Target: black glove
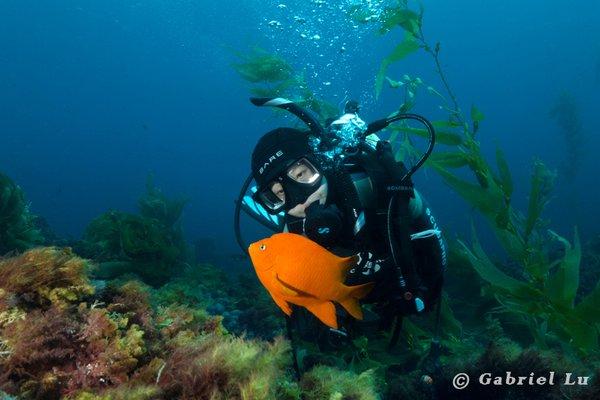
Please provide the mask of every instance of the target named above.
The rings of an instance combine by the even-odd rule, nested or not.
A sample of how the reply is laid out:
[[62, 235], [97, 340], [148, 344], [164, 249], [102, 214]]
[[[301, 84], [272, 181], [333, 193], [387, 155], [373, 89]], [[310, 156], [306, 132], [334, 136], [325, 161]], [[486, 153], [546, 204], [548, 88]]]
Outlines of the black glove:
[[382, 258], [380, 258], [367, 251], [358, 253], [358, 261], [355, 267], [349, 270], [345, 282], [348, 285], [357, 285], [369, 282], [376, 282], [385, 274], [384, 267], [385, 263], [389, 260]]
[[341, 231], [343, 222], [341, 211], [334, 205], [325, 206], [315, 202], [305, 209], [306, 216], [304, 224], [304, 231], [307, 237], [316, 242], [324, 246], [328, 246], [334, 244]]

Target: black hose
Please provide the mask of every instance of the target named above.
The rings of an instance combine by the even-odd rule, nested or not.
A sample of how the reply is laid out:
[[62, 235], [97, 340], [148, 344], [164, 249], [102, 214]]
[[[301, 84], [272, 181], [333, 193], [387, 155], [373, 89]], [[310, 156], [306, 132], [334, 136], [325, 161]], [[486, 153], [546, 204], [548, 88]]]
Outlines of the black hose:
[[306, 110], [290, 100], [283, 98], [254, 98], [250, 98], [251, 103], [257, 106], [269, 106], [283, 109], [293, 114], [306, 124], [314, 135], [320, 137], [324, 137], [325, 131], [319, 121]]
[[242, 187], [236, 203], [234, 214], [234, 228], [237, 242], [240, 247], [245, 254], [249, 256], [248, 250], [244, 243], [241, 235], [240, 224], [240, 212], [243, 198], [247, 191], [249, 186], [253, 179], [252, 172], [246, 179]]
[[299, 365], [295, 338], [292, 323], [291, 317], [286, 317], [286, 332], [291, 345], [292, 350], [292, 354], [294, 373], [296, 380], [298, 380], [301, 378], [301, 374], [300, 365]]
[[375, 121], [369, 124], [364, 136], [366, 136], [384, 129], [392, 123], [397, 121], [409, 119], [415, 120], [420, 122], [425, 126], [429, 133], [430, 137], [428, 148], [416, 164], [411, 168], [410, 168], [402, 179], [402, 181], [411, 177], [424, 163], [431, 154], [435, 144], [435, 129], [431, 123], [425, 118], [417, 114], [403, 113], [404, 114], [399, 114], [389, 118]]

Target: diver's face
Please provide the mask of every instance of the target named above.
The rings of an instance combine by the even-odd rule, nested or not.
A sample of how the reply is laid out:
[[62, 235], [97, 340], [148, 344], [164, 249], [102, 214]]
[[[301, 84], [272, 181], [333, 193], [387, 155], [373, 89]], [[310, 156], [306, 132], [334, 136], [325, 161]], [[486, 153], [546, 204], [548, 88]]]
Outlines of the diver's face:
[[285, 171], [285, 174], [272, 181], [264, 190], [257, 192], [260, 198], [260, 202], [271, 210], [278, 211], [284, 208], [292, 215], [294, 215], [291, 211], [299, 207], [303, 209], [309, 205], [317, 199], [324, 201], [323, 192], [322, 188], [319, 192], [321, 175], [318, 171], [308, 159], [303, 158], [291, 164]]
[[[311, 183], [314, 179], [316, 174], [315, 170], [311, 168], [303, 162], [297, 162], [288, 169], [287, 175], [295, 181], [301, 183]], [[274, 182], [271, 187], [271, 191], [282, 201], [285, 201], [285, 195], [283, 187], [280, 182]]]
[[305, 164], [301, 162], [299, 162], [290, 167], [288, 171], [288, 175], [294, 180], [301, 183], [310, 183], [313, 179], [315, 175], [315, 171]]
[[281, 200], [281, 201], [285, 202], [285, 192], [284, 192], [282, 184], [278, 182], [276, 182], [271, 186], [271, 190], [275, 196]]

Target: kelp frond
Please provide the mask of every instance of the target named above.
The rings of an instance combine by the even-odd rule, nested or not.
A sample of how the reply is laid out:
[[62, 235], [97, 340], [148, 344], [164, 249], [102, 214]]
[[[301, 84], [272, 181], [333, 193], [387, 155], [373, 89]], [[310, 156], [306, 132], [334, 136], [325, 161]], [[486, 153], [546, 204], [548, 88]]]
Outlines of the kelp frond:
[[41, 232], [36, 227], [35, 222], [36, 218], [30, 211], [23, 192], [21, 188], [12, 181], [9, 177], [0, 172], [0, 256], [11, 251], [23, 251], [42, 243], [43, 239]]
[[[576, 229], [572, 243], [548, 229], [548, 223], [543, 218], [543, 212], [550, 199], [556, 175], [539, 160], [534, 160], [531, 177], [531, 185], [526, 214], [513, 207], [514, 184], [509, 166], [501, 149], [496, 152], [496, 168], [492, 167], [482, 153], [476, 138], [485, 116], [474, 104], [467, 119], [460, 108], [439, 60], [440, 45], [431, 46], [425, 39], [422, 28], [423, 12], [409, 11], [407, 2], [400, 2], [398, 6], [378, 20], [383, 34], [396, 27], [401, 27], [406, 37], [397, 47], [411, 50], [398, 53], [398, 60], [420, 47], [431, 56], [445, 91], [445, 95], [429, 86], [427, 91], [441, 102], [440, 109], [448, 112], [447, 120], [433, 122], [440, 133], [438, 143], [446, 146], [443, 151], [433, 153], [426, 165], [441, 175], [445, 183], [460, 195], [468, 204], [485, 217], [506, 253], [509, 263], [520, 272], [512, 277], [486, 255], [474, 232], [471, 246], [459, 241], [460, 258], [468, 262], [482, 279], [490, 285], [491, 292], [500, 305], [497, 311], [506, 312], [520, 319], [540, 346], [546, 346], [547, 338], [554, 337], [564, 347], [582, 355], [597, 351], [599, 329], [598, 318], [591, 310], [600, 306], [598, 286], [576, 305], [575, 301], [578, 290], [581, 249]], [[579, 139], [581, 128], [574, 103], [569, 96], [563, 95], [551, 113], [571, 141], [572, 148]], [[399, 81], [387, 79], [391, 89], [403, 88], [404, 97], [400, 107], [414, 106], [415, 93], [419, 88], [409, 76]], [[392, 127], [393, 135], [424, 136], [426, 131], [399, 124]], [[555, 240], [563, 246], [562, 254], [550, 253], [548, 243]], [[376, 95], [380, 92], [384, 78], [380, 72], [377, 77]], [[401, 158], [411, 153], [410, 149], [399, 149], [397, 156]], [[406, 38], [417, 41], [419, 46], [407, 46]], [[402, 145], [411, 146], [410, 140], [404, 139]], [[390, 61], [385, 59], [381, 68], [386, 68]]]
[[241, 62], [233, 63], [233, 67], [243, 79], [251, 84], [250, 91], [253, 95], [260, 97], [284, 97], [293, 101], [317, 114], [323, 123], [329, 118], [337, 116], [338, 110], [336, 106], [320, 98], [309, 87], [301, 70], [297, 71], [286, 61], [277, 55], [256, 47], [245, 53], [235, 52]]

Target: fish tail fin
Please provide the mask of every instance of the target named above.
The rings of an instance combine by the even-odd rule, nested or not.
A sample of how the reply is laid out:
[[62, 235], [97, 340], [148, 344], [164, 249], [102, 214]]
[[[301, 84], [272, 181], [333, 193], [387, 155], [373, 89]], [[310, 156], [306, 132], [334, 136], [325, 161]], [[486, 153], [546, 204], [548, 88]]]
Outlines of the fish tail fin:
[[350, 315], [359, 320], [362, 320], [363, 316], [360, 304], [358, 300], [363, 298], [371, 291], [374, 286], [374, 281], [369, 283], [360, 285], [352, 286], [344, 286], [347, 295], [339, 302]]

